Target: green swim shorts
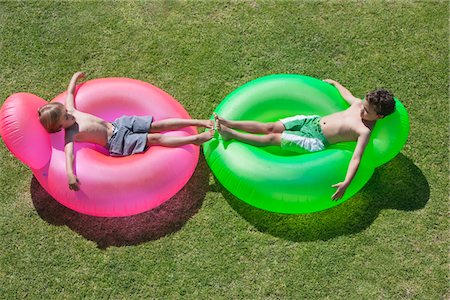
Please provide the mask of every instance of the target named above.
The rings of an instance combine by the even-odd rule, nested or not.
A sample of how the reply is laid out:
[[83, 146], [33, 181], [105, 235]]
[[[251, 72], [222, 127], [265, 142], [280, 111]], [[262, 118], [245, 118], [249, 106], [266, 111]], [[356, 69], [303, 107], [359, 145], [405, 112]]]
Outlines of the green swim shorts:
[[291, 117], [285, 118], [280, 120], [283, 124], [286, 130], [282, 132], [281, 141], [281, 148], [292, 151], [301, 152], [307, 151], [314, 152], [323, 150], [329, 144], [322, 132], [320, 124], [321, 117], [316, 115], [309, 116], [301, 115]]

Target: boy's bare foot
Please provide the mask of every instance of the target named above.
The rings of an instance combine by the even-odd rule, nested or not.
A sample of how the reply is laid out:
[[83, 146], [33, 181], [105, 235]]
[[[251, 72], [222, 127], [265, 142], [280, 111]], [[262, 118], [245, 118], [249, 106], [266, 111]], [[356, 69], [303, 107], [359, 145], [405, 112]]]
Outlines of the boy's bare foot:
[[216, 123], [216, 127], [219, 133], [222, 137], [222, 139], [226, 141], [232, 139], [233, 137], [233, 130], [227, 127], [224, 123], [227, 121], [217, 115], [218, 114], [214, 113], [214, 118]]
[[223, 140], [226, 141], [234, 138], [234, 130], [228, 127], [224, 124], [223, 123], [224, 119], [220, 118], [217, 114], [214, 114], [214, 117], [216, 122], [216, 126], [219, 133], [222, 137]]
[[201, 127], [212, 129], [214, 128], [214, 121], [212, 120], [198, 120], [199, 122], [198, 121], [198, 126]]
[[218, 127], [219, 134], [221, 135], [223, 140], [226, 141], [230, 140], [234, 138], [234, 130], [222, 124], [221, 123]]
[[211, 130], [198, 134], [198, 138], [197, 139], [193, 144], [198, 145], [200, 145], [207, 141], [208, 141], [214, 137], [215, 130]]
[[225, 119], [221, 117], [215, 113], [214, 112], [214, 117], [216, 124], [216, 125], [219, 129], [220, 125], [224, 125], [228, 127], [230, 127], [230, 126], [229, 122]]

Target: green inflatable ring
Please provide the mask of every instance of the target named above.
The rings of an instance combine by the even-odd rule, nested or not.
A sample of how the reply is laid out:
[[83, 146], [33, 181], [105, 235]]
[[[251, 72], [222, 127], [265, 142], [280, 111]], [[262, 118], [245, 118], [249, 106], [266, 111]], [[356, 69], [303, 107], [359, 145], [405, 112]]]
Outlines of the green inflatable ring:
[[[332, 201], [331, 197], [336, 190], [330, 186], [343, 180], [356, 143], [352, 142], [335, 144], [322, 151], [302, 154], [286, 152], [277, 147], [256, 147], [233, 140], [224, 142], [219, 136], [204, 144], [204, 154], [207, 162], [215, 176], [223, 186], [238, 198], [256, 207], [273, 212], [297, 214], [320, 211], [338, 205], [358, 192], [371, 177], [375, 168], [389, 161], [398, 154], [406, 142], [409, 131], [409, 119], [405, 108], [396, 98], [396, 112], [378, 121], [374, 129], [357, 173], [342, 199], [338, 201]], [[214, 111], [224, 118], [235, 120], [253, 120], [265, 122], [273, 122], [285, 117], [301, 114], [315, 114], [323, 116], [348, 108], [348, 104], [344, 101], [335, 87], [318, 79], [299, 75], [272, 75], [256, 79], [240, 87], [226, 97]]]

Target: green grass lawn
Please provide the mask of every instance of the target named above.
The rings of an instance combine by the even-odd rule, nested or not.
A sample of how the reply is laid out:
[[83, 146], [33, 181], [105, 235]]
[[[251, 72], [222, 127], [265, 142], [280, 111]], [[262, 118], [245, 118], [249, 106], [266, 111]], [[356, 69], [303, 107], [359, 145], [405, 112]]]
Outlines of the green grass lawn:
[[336, 79], [359, 96], [376, 87], [390, 88], [410, 112], [411, 130], [408, 143], [397, 157], [377, 170], [366, 186], [352, 198], [333, 209], [309, 215], [281, 215], [258, 210], [235, 198], [218, 183], [202, 158], [192, 179], [179, 194], [155, 210], [128, 218], [97, 218], [79, 214], [63, 207], [47, 195], [25, 167], [0, 142], [0, 299], [113, 298], [206, 299], [448, 299], [448, 103], [449, 7], [447, 1], [323, 1], [206, 1], [60, 1], [0, 1], [0, 104], [12, 93], [27, 91], [49, 100], [64, 90], [74, 71], [85, 70], [91, 78], [123, 76], [150, 82], [174, 96], [194, 118], [207, 118], [226, 95], [248, 81], [268, 74], [289, 73]]

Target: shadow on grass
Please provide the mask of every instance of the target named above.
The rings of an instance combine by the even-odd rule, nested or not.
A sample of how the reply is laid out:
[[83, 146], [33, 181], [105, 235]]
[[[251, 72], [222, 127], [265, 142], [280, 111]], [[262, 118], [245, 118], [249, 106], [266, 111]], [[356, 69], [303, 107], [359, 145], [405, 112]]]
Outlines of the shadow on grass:
[[400, 154], [390, 162], [376, 169], [372, 177], [362, 190], [354, 196], [340, 205], [318, 213], [293, 215], [274, 213], [262, 210], [249, 205], [234, 196], [218, 183], [212, 187], [222, 194], [234, 210], [260, 231], [291, 241], [306, 241], [327, 240], [338, 236], [354, 234], [368, 228], [377, 217], [380, 211], [384, 209], [394, 209], [406, 211], [411, 211], [423, 208], [429, 199], [430, 193], [429, 185], [421, 170], [404, 155]]
[[79, 213], [63, 206], [49, 195], [42, 187], [34, 176], [31, 182], [31, 190], [32, 200], [38, 214], [46, 221], [51, 224], [60, 226], [65, 225], [89, 240], [96, 242], [99, 248], [104, 249], [110, 246], [117, 246], [134, 245], [148, 241], [155, 240], [179, 230], [199, 209], [208, 190], [209, 169], [203, 156], [200, 155], [199, 163], [193, 175], [186, 185], [173, 197], [156, 208], [146, 212], [127, 217], [96, 217]]

